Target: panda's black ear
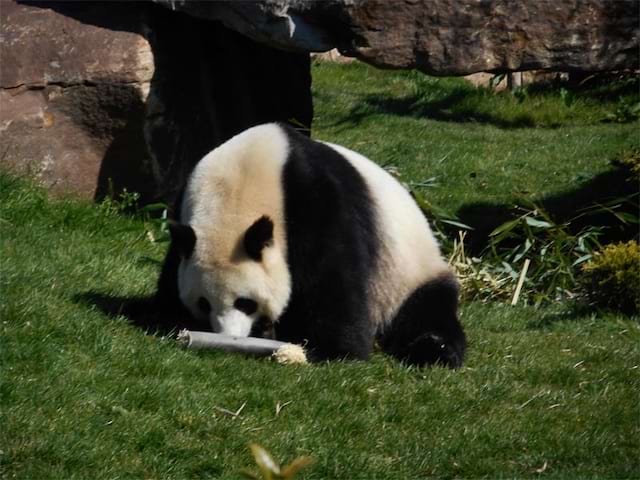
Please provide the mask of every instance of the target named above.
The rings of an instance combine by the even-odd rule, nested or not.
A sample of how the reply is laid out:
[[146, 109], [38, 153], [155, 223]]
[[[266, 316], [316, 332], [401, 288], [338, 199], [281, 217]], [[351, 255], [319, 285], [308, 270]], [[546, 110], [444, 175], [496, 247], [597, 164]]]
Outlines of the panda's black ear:
[[195, 247], [196, 239], [195, 231], [188, 225], [181, 224], [173, 221], [169, 221], [168, 225], [172, 241], [181, 257], [186, 258], [190, 257]]
[[272, 244], [273, 240], [273, 228], [274, 228], [272, 220], [266, 216], [262, 216], [249, 227], [245, 233], [244, 238], [244, 247], [248, 256], [254, 260], [258, 261], [262, 261], [262, 252], [264, 248]]

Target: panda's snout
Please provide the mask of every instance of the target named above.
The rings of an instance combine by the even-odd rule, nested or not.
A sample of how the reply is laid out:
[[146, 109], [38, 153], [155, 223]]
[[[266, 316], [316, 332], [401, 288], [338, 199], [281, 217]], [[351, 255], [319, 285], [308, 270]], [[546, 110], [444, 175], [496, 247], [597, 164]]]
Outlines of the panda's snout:
[[253, 325], [253, 319], [245, 314], [235, 309], [232, 309], [224, 314], [211, 318], [211, 325], [214, 332], [229, 335], [241, 337], [245, 337], [249, 336]]

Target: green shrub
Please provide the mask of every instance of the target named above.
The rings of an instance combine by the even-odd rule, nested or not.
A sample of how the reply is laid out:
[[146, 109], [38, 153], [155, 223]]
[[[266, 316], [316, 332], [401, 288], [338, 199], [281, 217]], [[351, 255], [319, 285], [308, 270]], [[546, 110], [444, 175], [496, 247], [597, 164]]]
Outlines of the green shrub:
[[635, 149], [630, 149], [622, 153], [619, 163], [623, 165], [624, 167], [629, 169], [630, 174], [629, 177], [629, 181], [640, 181], [640, 149], [634, 148]]
[[635, 241], [609, 245], [595, 255], [592, 260], [582, 266], [581, 284], [587, 297], [594, 305], [628, 314], [637, 314], [640, 310], [640, 245]]
[[[515, 302], [520, 298], [525, 302], [537, 305], [555, 302], [564, 298], [574, 298], [584, 288], [579, 281], [582, 265], [586, 263], [601, 246], [602, 237], [606, 241], [607, 231], [624, 228], [630, 234], [623, 239], [632, 238], [640, 223], [638, 200], [640, 193], [636, 190], [632, 193], [623, 185], [619, 185], [622, 192], [619, 196], [604, 197], [592, 200], [588, 206], [579, 209], [574, 217], [562, 220], [527, 198], [521, 197], [512, 211], [513, 217], [497, 227], [490, 233], [485, 248], [474, 256], [469, 256], [465, 249], [465, 236], [474, 229], [460, 222], [455, 216], [433, 206], [419, 194], [414, 196], [430, 221], [433, 229], [457, 274], [461, 284], [462, 298], [466, 300], [501, 301], [510, 299]], [[613, 162], [624, 174], [618, 182], [640, 182], [640, 149], [632, 146], [618, 154]], [[452, 241], [446, 230], [452, 226], [459, 227], [458, 239]], [[518, 281], [522, 276], [523, 288], [516, 293]]]

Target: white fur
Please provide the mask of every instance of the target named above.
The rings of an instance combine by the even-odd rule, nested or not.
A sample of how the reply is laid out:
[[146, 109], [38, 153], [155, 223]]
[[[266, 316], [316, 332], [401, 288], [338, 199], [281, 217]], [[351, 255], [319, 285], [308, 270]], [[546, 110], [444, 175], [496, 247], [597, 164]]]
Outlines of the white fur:
[[367, 184], [374, 203], [381, 240], [380, 265], [370, 286], [370, 296], [374, 325], [380, 329], [393, 319], [398, 309], [411, 293], [426, 282], [441, 275], [448, 270], [447, 262], [442, 258], [438, 244], [423, 214], [407, 190], [385, 170], [367, 158], [342, 146], [326, 143], [332, 148], [342, 155], [360, 174]]
[[[212, 311], [208, 318], [215, 332], [248, 335], [251, 325], [247, 326], [248, 318], [251, 322], [263, 314], [276, 321], [288, 303], [292, 284], [286, 262], [287, 248], [284, 215], [284, 199], [281, 185], [282, 169], [287, 159], [289, 148], [286, 136], [277, 125], [271, 124], [253, 128], [243, 132], [206, 155], [195, 168], [186, 190], [181, 213], [181, 221], [190, 225], [196, 233], [196, 247], [191, 259], [181, 262], [179, 270], [180, 294], [183, 302], [195, 315], [202, 316], [197, 307], [198, 298], [203, 296], [211, 303]], [[249, 258], [243, 248], [244, 232], [264, 214], [274, 222], [274, 242], [262, 252], [262, 262], [257, 262]], [[258, 302], [259, 310], [250, 318], [243, 314], [237, 315], [232, 304], [239, 297], [248, 297]]]
[[249, 336], [253, 322], [253, 318], [235, 309], [229, 310], [223, 315], [215, 319], [216, 325], [215, 331], [219, 331], [232, 336], [245, 337]]

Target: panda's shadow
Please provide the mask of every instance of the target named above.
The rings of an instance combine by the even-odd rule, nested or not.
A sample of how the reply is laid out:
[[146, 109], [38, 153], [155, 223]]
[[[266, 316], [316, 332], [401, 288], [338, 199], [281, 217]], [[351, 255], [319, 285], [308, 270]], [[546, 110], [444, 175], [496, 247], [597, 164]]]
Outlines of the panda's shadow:
[[109, 295], [97, 292], [83, 292], [72, 297], [77, 303], [95, 307], [108, 317], [124, 317], [130, 324], [139, 328], [150, 334], [156, 334], [166, 336], [173, 336], [182, 329], [197, 330], [209, 330], [208, 325], [198, 322], [185, 311], [177, 310], [167, 311], [159, 308], [153, 296], [147, 297], [124, 297]]

